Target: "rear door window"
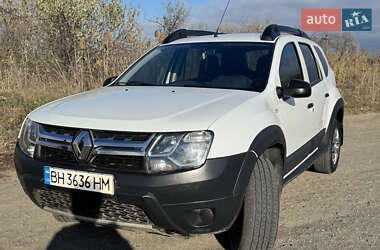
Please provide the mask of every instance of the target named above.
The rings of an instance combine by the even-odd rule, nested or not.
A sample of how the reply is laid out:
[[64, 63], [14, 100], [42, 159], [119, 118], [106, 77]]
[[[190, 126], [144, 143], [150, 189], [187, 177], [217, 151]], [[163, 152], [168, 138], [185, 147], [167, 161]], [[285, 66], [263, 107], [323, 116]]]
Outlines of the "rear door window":
[[309, 77], [309, 81], [311, 85], [313, 85], [319, 82], [321, 79], [314, 55], [309, 45], [302, 43], [300, 43], [300, 47], [304, 58], [307, 69], [307, 72]]

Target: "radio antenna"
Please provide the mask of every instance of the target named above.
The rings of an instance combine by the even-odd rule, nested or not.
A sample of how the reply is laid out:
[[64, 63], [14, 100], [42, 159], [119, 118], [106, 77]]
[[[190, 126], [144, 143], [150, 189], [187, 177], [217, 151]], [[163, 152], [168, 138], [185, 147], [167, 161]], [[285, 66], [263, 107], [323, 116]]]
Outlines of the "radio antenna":
[[214, 35], [214, 37], [217, 37], [218, 35], [219, 29], [223, 20], [227, 10], [230, 3], [230, 0], [228, 0], [228, 1], [223, 14], [220, 21], [216, 31]]

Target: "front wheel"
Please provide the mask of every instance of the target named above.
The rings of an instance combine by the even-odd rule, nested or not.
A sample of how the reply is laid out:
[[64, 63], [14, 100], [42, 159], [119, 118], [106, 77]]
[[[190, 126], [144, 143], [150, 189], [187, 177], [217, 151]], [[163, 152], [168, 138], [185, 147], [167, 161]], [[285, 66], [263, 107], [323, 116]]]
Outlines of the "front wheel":
[[239, 249], [243, 250], [268, 249], [273, 248], [277, 234], [279, 215], [280, 193], [282, 182], [280, 172], [269, 160], [261, 156], [258, 160], [253, 170], [247, 190], [245, 195], [243, 207], [238, 217], [233, 225], [228, 231], [215, 235], [219, 243], [226, 249], [235, 250]]

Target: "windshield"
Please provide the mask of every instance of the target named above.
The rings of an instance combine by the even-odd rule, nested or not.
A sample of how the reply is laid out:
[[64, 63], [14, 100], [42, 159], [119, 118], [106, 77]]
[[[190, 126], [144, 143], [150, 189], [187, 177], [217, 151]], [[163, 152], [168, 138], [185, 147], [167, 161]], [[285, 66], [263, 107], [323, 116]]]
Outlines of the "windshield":
[[121, 86], [129, 86], [136, 85], [143, 86], [147, 85], [193, 87], [236, 89], [248, 90], [260, 92], [264, 90], [267, 83], [273, 52], [273, 44], [269, 43], [234, 43], [203, 43], [181, 44], [161, 46], [157, 47], [141, 59], [126, 72], [120, 78], [114, 85]]

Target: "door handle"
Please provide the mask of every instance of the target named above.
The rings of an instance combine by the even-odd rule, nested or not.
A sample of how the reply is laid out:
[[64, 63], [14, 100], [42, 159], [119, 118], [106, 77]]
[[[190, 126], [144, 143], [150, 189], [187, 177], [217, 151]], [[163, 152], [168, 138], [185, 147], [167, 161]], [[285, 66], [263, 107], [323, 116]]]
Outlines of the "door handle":
[[329, 93], [326, 93], [325, 96], [325, 98], [328, 98], [329, 97]]
[[314, 103], [309, 103], [307, 106], [308, 109], [312, 109], [314, 107]]

